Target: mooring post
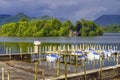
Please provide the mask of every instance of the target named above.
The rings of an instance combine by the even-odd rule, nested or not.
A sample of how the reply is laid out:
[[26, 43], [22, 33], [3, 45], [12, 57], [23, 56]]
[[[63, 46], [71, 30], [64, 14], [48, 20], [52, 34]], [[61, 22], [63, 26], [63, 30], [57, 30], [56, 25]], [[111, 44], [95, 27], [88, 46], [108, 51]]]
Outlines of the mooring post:
[[57, 63], [57, 76], [61, 75], [60, 74], [60, 54], [58, 54], [59, 57]]
[[[7, 54], [9, 54], [10, 61], [9, 61], [11, 65], [11, 61], [12, 57], [11, 56], [12, 52], [11, 48], [7, 48], [8, 50], [7, 49]], [[7, 79], [10, 80], [10, 70], [7, 66]]]
[[64, 56], [64, 70], [65, 80], [67, 80], [67, 66], [66, 57], [66, 53]]
[[88, 80], [86, 78], [86, 63], [84, 59], [84, 80]]
[[118, 54], [119, 53], [115, 53], [115, 61], [117, 66], [119, 64], [119, 60], [117, 59], [119, 59]]
[[4, 72], [4, 67], [2, 67], [2, 80], [4, 80], [5, 70]]
[[[39, 47], [38, 46], [42, 43], [38, 41], [34, 41], [34, 46], [35, 44], [34, 48], [34, 52], [38, 54], [39, 52]], [[39, 60], [35, 61], [35, 71], [34, 80], [39, 80], [37, 79], [38, 67], [38, 61]]]
[[38, 45], [35, 45], [34, 48], [34, 53], [38, 53]]
[[117, 66], [119, 63], [119, 54], [117, 52]]
[[42, 70], [42, 76], [43, 80], [45, 80], [45, 72], [43, 68]]
[[10, 70], [9, 68], [7, 72], [8, 80], [10, 80]]
[[20, 46], [20, 55], [22, 61], [22, 48]]
[[37, 79], [38, 67], [38, 61], [36, 61], [35, 64], [35, 69], [34, 80], [39, 80]]
[[34, 51], [32, 49], [34, 48], [30, 47], [30, 51], [31, 57], [32, 58], [31, 62], [31, 64], [34, 59], [33, 58], [32, 52]]
[[75, 55], [75, 63], [76, 71], [75, 71], [77, 74], [78, 70], [78, 57], [79, 56]]
[[99, 80], [103, 79], [102, 78], [102, 69], [103, 63], [103, 59], [104, 58], [100, 57], [100, 69]]
[[8, 48], [5, 48], [6, 54], [8, 54]]

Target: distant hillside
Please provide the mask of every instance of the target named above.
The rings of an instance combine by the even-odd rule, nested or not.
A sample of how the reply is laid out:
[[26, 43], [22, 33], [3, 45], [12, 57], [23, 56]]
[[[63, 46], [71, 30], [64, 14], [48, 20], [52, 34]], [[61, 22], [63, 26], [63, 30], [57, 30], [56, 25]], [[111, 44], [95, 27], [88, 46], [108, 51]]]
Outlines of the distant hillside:
[[10, 15], [4, 14], [0, 14], [0, 20], [4, 19], [5, 18], [12, 16]]
[[10, 17], [11, 17], [11, 15], [5, 14], [0, 14], [0, 24], [3, 24], [4, 23], [4, 19]]
[[35, 17], [35, 19], [47, 20], [49, 20], [53, 18], [54, 17], [52, 17], [48, 15], [43, 15], [45, 16]]
[[11, 22], [16, 22], [20, 20], [21, 18], [26, 17], [28, 17], [23, 13], [17, 13], [19, 14], [14, 15], [16, 16], [6, 15], [7, 16], [1, 15], [0, 20], [0, 25]]
[[0, 25], [5, 24], [11, 22], [16, 22], [23, 18], [24, 17], [25, 17], [29, 20], [33, 19], [37, 20], [36, 19], [48, 20], [54, 18], [52, 17], [47, 15], [39, 17], [30, 17], [26, 15], [23, 13], [19, 13], [14, 16], [8, 15], [0, 14]]
[[95, 23], [101, 26], [105, 26], [114, 25], [120, 25], [120, 15], [103, 15], [99, 17], [95, 20]]

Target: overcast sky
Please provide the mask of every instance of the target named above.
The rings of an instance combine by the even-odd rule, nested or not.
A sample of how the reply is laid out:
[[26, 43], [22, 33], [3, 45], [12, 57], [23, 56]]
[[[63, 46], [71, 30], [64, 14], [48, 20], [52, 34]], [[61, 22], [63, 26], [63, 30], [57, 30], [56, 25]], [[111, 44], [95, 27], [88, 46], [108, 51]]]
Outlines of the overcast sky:
[[24, 12], [26, 15], [30, 16], [34, 17], [32, 16], [36, 16], [49, 15], [55, 17], [63, 17], [67, 19], [69, 19], [73, 21], [79, 20], [79, 19], [83, 18], [91, 20], [93, 20], [100, 16], [104, 14], [119, 14], [120, 16], [120, 0], [0, 0], [0, 14], [9, 14], [14, 15], [20, 12]]

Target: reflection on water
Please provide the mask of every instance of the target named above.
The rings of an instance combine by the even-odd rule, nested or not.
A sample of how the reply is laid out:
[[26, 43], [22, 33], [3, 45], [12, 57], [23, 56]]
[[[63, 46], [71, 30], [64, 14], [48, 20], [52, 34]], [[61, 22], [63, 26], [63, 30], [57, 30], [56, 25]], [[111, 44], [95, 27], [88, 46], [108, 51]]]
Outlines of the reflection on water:
[[26, 37], [0, 37], [0, 42], [35, 42], [33, 41], [38, 40], [42, 42], [53, 43], [120, 43], [120, 33], [113, 33], [115, 34], [111, 33], [106, 33], [102, 36], [92, 37], [28, 37], [30, 38]]

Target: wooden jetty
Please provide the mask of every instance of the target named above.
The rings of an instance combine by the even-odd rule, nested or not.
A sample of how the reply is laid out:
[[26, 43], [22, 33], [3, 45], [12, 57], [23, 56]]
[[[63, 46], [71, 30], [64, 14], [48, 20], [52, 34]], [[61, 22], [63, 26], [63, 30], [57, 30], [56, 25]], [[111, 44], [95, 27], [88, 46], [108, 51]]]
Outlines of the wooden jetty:
[[[64, 79], [66, 80], [70, 78], [81, 76], [84, 76], [84, 80], [87, 80], [87, 75], [90, 74], [99, 72], [101, 77], [102, 74], [101, 74], [103, 70], [107, 70], [119, 67], [117, 66], [118, 67], [114, 66], [110, 67], [102, 68], [103, 61], [101, 60], [100, 64], [100, 68], [98, 69], [91, 70], [87, 71], [86, 68], [86, 64], [84, 61], [84, 72], [78, 72], [78, 67], [79, 69], [78, 65], [79, 67], [78, 58], [77, 60], [78, 56], [76, 55], [72, 55], [71, 52], [74, 51], [78, 50], [79, 51], [84, 51], [87, 47], [87, 49], [91, 48], [91, 47], [95, 49], [95, 47], [99, 47], [99, 45], [95, 46], [96, 45], [77, 45], [79, 46], [75, 45], [68, 45], [64, 46], [66, 45], [60, 46], [41, 46], [39, 48], [37, 44], [34, 48], [36, 49], [32, 49], [32, 48], [29, 50], [27, 50], [31, 52], [25, 53], [8, 53], [8, 52], [5, 54], [0, 54], [0, 61], [22, 61], [27, 60], [31, 61], [32, 56], [35, 55], [43, 55], [44, 58], [44, 55], [52, 54], [56, 54], [60, 56], [62, 56], [62, 58], [64, 66], [63, 65], [64, 71], [63, 69], [64, 73], [65, 74], [61, 75], [60, 66], [61, 63], [60, 62], [62, 61], [58, 60], [57, 63], [56, 72], [55, 74], [59, 77], [53, 77], [47, 80], [56, 80], [56, 79], [60, 80]], [[74, 74], [74, 72], [71, 74], [67, 74], [68, 70], [67, 72], [68, 64], [67, 60], [69, 57], [69, 63], [71, 63], [70, 58], [72, 57], [74, 58], [75, 72]], [[38, 68], [39, 68], [38, 66], [41, 62], [42, 64], [42, 57], [37, 57], [37, 61], [33, 62], [35, 63], [34, 66], [35, 64], [34, 71], [35, 69], [34, 76], [34, 80], [38, 80], [39, 79], [38, 76]], [[117, 65], [119, 61], [118, 60], [118, 55], [116, 55], [116, 59]], [[102, 50], [100, 46], [100, 50], [98, 52], [102, 53]], [[43, 80], [46, 79], [48, 79], [46, 78], [48, 77], [44, 78], [44, 72], [43, 74]], [[42, 69], [43, 73], [45, 70], [46, 69]], [[105, 48], [107, 47], [103, 47], [103, 51]], [[117, 49], [118, 48], [114, 49], [117, 50]], [[47, 62], [46, 59], [45, 61]]]
[[[76, 80], [75, 77], [78, 77], [77, 80], [84, 80], [84, 79], [80, 79], [80, 76], [84, 76], [84, 72], [74, 73], [73, 74], [69, 74], [67, 75], [67, 78], [69, 80], [69, 79], [72, 80], [72, 79], [75, 79]], [[95, 73], [97, 76], [93, 76], [97, 78], [94, 78], [95, 80], [102, 80], [99, 78], [99, 72], [100, 72], [100, 69], [93, 69], [93, 70], [88, 70], [88, 71], [86, 71], [86, 76], [90, 75], [91, 74]], [[119, 69], [120, 68], [120, 64], [119, 65], [115, 65], [115, 66], [108, 66], [108, 67], [104, 67], [104, 68], [102, 68], [102, 70], [104, 74], [104, 71], [110, 71], [110, 72], [114, 73], [114, 70], [118, 68]], [[48, 79], [46, 78], [45, 80], [64, 80], [65, 79], [65, 76], [64, 75], [62, 75], [58, 77], [52, 78], [51, 79]], [[92, 75], [91, 75], [91, 78], [89, 78], [91, 80], [92, 79]], [[116, 75], [120, 75], [120, 73]], [[104, 76], [105, 77], [105, 75]], [[114, 76], [112, 75], [112, 76]], [[111, 70], [111, 71], [110, 70]], [[120, 71], [119, 71], [120, 72]], [[97, 73], [97, 74], [96, 73]], [[87, 79], [86, 79], [87, 80]]]
[[31, 60], [31, 53], [21, 53], [23, 54], [17, 53], [13, 53], [15, 54], [0, 54], [0, 61], [8, 61], [12, 60], [13, 62], [13, 60], [18, 61], [27, 60]]

